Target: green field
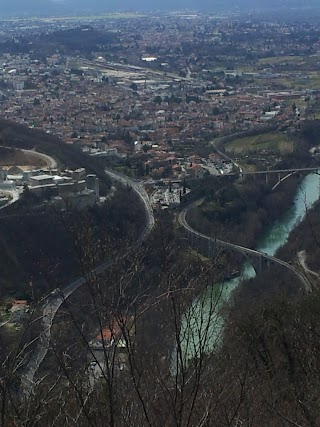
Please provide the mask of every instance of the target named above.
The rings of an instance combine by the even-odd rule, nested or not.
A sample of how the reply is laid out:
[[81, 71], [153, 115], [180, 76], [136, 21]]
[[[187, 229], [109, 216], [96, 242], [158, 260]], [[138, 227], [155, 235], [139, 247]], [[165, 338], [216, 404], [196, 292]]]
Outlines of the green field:
[[302, 56], [280, 56], [276, 57], [271, 57], [263, 58], [258, 61], [261, 64], [270, 64], [277, 65], [287, 63], [297, 63], [302, 62], [306, 59]]
[[306, 72], [305, 74], [305, 78], [293, 77], [295, 78], [286, 77], [288, 78], [280, 78], [276, 80], [277, 83], [282, 85], [287, 89], [301, 90], [306, 89], [319, 89], [320, 87], [320, 74], [317, 72]]
[[293, 146], [292, 141], [288, 137], [288, 136], [281, 133], [268, 133], [264, 134], [261, 134], [254, 136], [237, 139], [227, 143], [225, 146], [226, 152], [231, 152], [235, 154], [256, 153], [266, 150], [278, 151], [281, 153], [285, 153], [292, 152]]

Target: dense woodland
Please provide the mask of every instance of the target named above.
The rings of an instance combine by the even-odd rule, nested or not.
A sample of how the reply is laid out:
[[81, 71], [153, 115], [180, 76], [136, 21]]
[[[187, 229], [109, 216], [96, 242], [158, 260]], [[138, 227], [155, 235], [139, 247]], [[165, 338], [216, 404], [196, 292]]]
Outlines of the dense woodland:
[[[2, 217], [0, 225], [0, 246], [2, 254], [2, 263], [0, 283], [1, 293], [1, 298], [11, 296], [15, 298], [37, 299], [48, 290], [69, 282], [73, 279], [81, 275], [81, 270], [75, 254], [73, 239], [73, 231], [77, 224], [84, 222], [93, 229], [97, 247], [97, 263], [104, 260], [105, 253], [101, 248], [105, 246], [104, 236], [118, 242], [118, 251], [124, 250], [122, 245], [132, 243], [138, 237], [144, 227], [145, 213], [135, 194], [129, 189], [119, 189], [112, 198], [102, 205], [92, 207], [82, 212], [59, 212], [49, 207], [39, 212], [32, 212], [20, 215], [13, 214]], [[29, 289], [32, 282], [33, 290]]]
[[299, 178], [295, 177], [285, 181], [278, 187], [276, 191], [271, 191], [271, 186], [262, 180], [252, 180], [245, 182], [236, 182], [221, 187], [215, 191], [208, 192], [201, 206], [195, 206], [191, 208], [187, 215], [187, 219], [191, 226], [204, 234], [244, 246], [249, 247], [254, 247], [258, 240], [264, 232], [266, 227], [281, 217], [292, 203], [296, 190]]

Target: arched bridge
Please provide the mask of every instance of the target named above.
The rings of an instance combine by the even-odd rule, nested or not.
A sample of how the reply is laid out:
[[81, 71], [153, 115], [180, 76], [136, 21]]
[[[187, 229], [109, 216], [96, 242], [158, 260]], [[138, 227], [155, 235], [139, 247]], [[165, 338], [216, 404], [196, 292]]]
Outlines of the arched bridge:
[[203, 253], [208, 256], [212, 255], [215, 247], [219, 246], [242, 254], [248, 259], [257, 273], [267, 270], [271, 263], [281, 265], [289, 270], [298, 277], [298, 278], [303, 284], [306, 289], [310, 289], [310, 284], [305, 275], [292, 265], [280, 259], [262, 252], [252, 249], [224, 241], [219, 239], [215, 239], [198, 232], [191, 227], [189, 225], [186, 220], [186, 214], [191, 207], [202, 202], [203, 198], [185, 208], [179, 215], [179, 223], [186, 231], [192, 246], [197, 245], [197, 247], [201, 246]]
[[276, 189], [280, 184], [282, 182], [291, 176], [295, 174], [304, 173], [308, 173], [312, 172], [319, 173], [320, 167], [307, 167], [305, 168], [298, 168], [284, 169], [280, 169], [260, 171], [246, 172], [242, 171], [239, 175], [242, 180], [244, 177], [253, 176], [251, 177], [260, 176], [264, 176], [267, 184], [269, 181], [269, 177], [272, 175], [277, 175], [278, 180], [276, 184], [272, 187], [272, 190]]

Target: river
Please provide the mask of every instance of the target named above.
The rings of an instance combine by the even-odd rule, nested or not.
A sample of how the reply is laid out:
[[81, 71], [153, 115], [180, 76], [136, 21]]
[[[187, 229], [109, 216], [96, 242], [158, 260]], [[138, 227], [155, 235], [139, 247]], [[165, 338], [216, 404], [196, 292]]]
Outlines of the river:
[[[185, 362], [198, 355], [204, 352], [209, 353], [213, 352], [220, 346], [224, 329], [224, 314], [227, 304], [231, 300], [233, 292], [243, 280], [255, 277], [255, 271], [249, 262], [243, 264], [240, 276], [222, 283], [216, 283], [193, 301], [193, 303], [182, 319], [181, 334], [182, 338], [182, 345]], [[308, 174], [301, 182], [298, 189], [292, 206], [285, 215], [266, 230], [265, 234], [259, 242], [256, 249], [269, 255], [274, 256], [279, 248], [287, 242], [290, 233], [304, 218], [307, 210], [311, 208], [315, 202], [319, 199], [320, 185], [320, 176], [316, 174]]]

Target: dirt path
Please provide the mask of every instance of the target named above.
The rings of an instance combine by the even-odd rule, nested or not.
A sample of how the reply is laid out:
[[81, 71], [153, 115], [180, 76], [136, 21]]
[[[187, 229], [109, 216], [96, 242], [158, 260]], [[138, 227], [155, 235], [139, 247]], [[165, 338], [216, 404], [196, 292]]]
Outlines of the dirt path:
[[21, 151], [29, 155], [40, 158], [47, 164], [47, 167], [52, 168], [52, 169], [57, 168], [58, 165], [55, 159], [45, 154], [41, 153], [31, 150], [27, 150], [21, 149]]
[[[58, 165], [57, 161], [53, 158], [43, 153], [38, 152], [34, 150], [30, 150], [15, 148], [14, 147], [0, 146], [7, 149], [20, 151], [20, 152], [25, 154], [29, 160], [30, 166], [37, 166], [32, 164], [32, 159], [40, 159], [45, 163], [48, 168], [54, 169], [58, 167]], [[19, 165], [19, 161], [17, 158], [17, 162], [15, 164]], [[10, 165], [12, 165], [12, 161], [11, 160]], [[25, 163], [27, 159], [24, 159]]]
[[319, 274], [309, 268], [306, 263], [307, 255], [305, 250], [301, 250], [303, 251], [298, 252], [298, 261], [299, 263], [306, 273], [308, 273], [313, 277], [319, 279]]

